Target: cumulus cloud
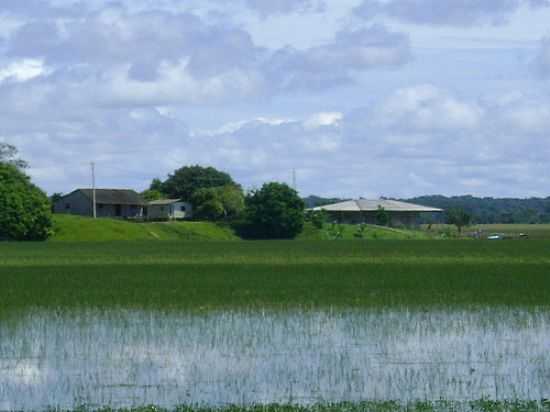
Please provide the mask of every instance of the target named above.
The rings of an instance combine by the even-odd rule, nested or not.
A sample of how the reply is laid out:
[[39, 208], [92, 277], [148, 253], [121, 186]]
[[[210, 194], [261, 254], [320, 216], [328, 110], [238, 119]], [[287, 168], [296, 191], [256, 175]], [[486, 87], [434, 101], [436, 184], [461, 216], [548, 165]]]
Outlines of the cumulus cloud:
[[380, 25], [353, 31], [347, 30], [339, 32], [333, 40], [324, 45], [303, 50], [289, 48], [273, 50], [257, 46], [248, 32], [230, 24], [209, 24], [207, 20], [191, 13], [162, 10], [149, 10], [132, 12], [120, 4], [113, 4], [97, 11], [86, 11], [77, 18], [49, 19], [33, 19], [20, 27], [10, 36], [5, 46], [5, 58], [13, 65], [4, 70], [4, 77], [8, 76], [19, 62], [33, 63], [41, 75], [46, 74], [37, 62], [49, 68], [48, 75], [28, 86], [28, 91], [20, 87], [19, 96], [31, 96], [36, 89], [45, 88], [52, 89], [50, 97], [57, 101], [70, 101], [86, 105], [113, 105], [212, 104], [294, 92], [298, 90], [326, 90], [341, 84], [353, 82], [358, 74], [371, 69], [399, 67], [408, 61], [410, 52], [408, 38], [404, 35], [389, 31]]
[[17, 144], [32, 166], [30, 172], [38, 183], [50, 191], [66, 191], [89, 184], [89, 160], [97, 161], [99, 185], [144, 189], [155, 176], [162, 177], [176, 168], [188, 164], [212, 165], [229, 172], [247, 188], [256, 187], [269, 180], [290, 181], [293, 169], [297, 170], [299, 187], [303, 194], [314, 193], [335, 196], [410, 196], [427, 193], [498, 195], [544, 195], [544, 188], [550, 184], [544, 172], [550, 151], [545, 139], [549, 126], [550, 103], [527, 100], [479, 102], [462, 98], [432, 85], [420, 85], [395, 91], [371, 106], [347, 112], [316, 112], [296, 118], [264, 117], [229, 123], [213, 130], [191, 130], [183, 120], [167, 111], [149, 107], [76, 110], [61, 113], [53, 110], [30, 126], [23, 124], [25, 116], [11, 117], [0, 126], [0, 139]]
[[278, 51], [266, 62], [265, 69], [270, 79], [274, 79], [281, 89], [289, 90], [304, 89], [319, 89], [349, 83], [353, 80], [355, 73], [377, 68], [393, 68], [402, 66], [410, 60], [410, 44], [408, 36], [387, 30], [384, 26], [375, 25], [367, 28], [355, 30], [345, 30], [338, 32], [332, 42], [305, 50], [298, 50], [291, 48], [286, 48]]
[[504, 23], [509, 16], [523, 6], [527, 6], [536, 9], [550, 6], [550, 1], [546, 0], [494, 0], [490, 1], [468, 0], [364, 0], [354, 11], [359, 16], [370, 20], [377, 16], [385, 16], [409, 23], [425, 25], [470, 26], [481, 24], [499, 25]]

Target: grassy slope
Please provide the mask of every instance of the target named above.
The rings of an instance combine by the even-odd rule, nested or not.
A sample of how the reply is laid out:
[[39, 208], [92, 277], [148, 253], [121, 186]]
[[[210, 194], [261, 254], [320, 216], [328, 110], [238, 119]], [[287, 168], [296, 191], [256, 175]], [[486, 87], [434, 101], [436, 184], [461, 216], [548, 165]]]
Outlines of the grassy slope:
[[67, 215], [54, 215], [54, 232], [53, 241], [82, 241], [143, 240], [235, 240], [239, 238], [228, 228], [207, 222], [136, 223], [111, 219], [99, 219], [95, 220], [83, 217]]
[[[136, 223], [112, 219], [101, 219], [95, 220], [79, 216], [63, 215], [54, 215], [54, 232], [53, 241], [98, 241], [131, 240], [135, 241], [144, 240], [239, 240], [237, 236], [230, 228], [207, 222]], [[362, 238], [369, 240], [382, 239], [404, 240], [409, 239], [428, 239], [432, 237], [423, 231], [404, 230], [372, 226], [368, 226]], [[320, 230], [315, 228], [310, 224], [306, 224], [304, 232], [297, 239], [302, 240], [324, 240], [329, 239], [330, 224]], [[356, 239], [357, 226], [351, 225], [340, 225], [343, 231], [343, 240]]]
[[516, 242], [420, 241], [390, 241], [380, 242], [339, 241], [335, 242], [291, 241], [239, 242], [136, 242], [12, 243], [0, 244], [0, 311], [33, 306], [60, 307], [85, 304], [103, 308], [111, 306], [204, 309], [268, 307], [352, 306], [437, 305], [520, 305], [549, 307], [550, 299], [550, 243], [543, 241]]

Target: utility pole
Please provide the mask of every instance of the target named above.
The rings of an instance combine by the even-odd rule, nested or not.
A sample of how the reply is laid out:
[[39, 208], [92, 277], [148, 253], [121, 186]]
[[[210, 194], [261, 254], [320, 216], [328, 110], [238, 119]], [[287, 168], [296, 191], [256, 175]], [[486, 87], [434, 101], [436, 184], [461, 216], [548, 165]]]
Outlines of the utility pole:
[[95, 219], [97, 218], [96, 197], [96, 193], [95, 172], [95, 162], [91, 162], [92, 183], [92, 202], [93, 218]]

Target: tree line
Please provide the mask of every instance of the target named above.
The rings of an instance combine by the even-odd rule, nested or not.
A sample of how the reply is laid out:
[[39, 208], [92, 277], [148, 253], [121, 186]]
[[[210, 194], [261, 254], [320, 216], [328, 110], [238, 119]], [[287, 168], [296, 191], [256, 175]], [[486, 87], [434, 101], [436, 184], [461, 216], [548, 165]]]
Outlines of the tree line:
[[[169, 199], [182, 199], [193, 204], [196, 219], [225, 223], [233, 226], [242, 237], [258, 239], [290, 239], [296, 237], [304, 229], [304, 203], [296, 191], [284, 183], [272, 182], [265, 183], [261, 188], [245, 193], [241, 185], [235, 182], [230, 175], [214, 168], [195, 165], [179, 168], [169, 175], [166, 180], [154, 179], [147, 191], [141, 193], [146, 200]], [[55, 194], [50, 200], [43, 191], [32, 183], [30, 178], [25, 172], [28, 164], [18, 157], [17, 149], [11, 145], [0, 143], [0, 240], [46, 240], [52, 233], [52, 202], [59, 198], [61, 194]]]

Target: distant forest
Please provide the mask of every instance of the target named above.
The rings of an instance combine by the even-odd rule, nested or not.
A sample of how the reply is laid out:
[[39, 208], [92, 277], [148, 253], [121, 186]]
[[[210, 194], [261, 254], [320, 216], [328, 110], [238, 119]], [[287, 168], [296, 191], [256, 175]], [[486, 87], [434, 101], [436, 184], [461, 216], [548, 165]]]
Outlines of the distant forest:
[[[473, 223], [483, 224], [504, 223], [529, 224], [550, 223], [550, 197], [546, 198], [533, 198], [525, 199], [480, 197], [468, 196], [461, 196], [449, 197], [438, 195], [431, 195], [405, 199], [398, 199], [403, 201], [440, 208], [447, 210], [457, 208], [461, 208], [471, 215]], [[310, 196], [305, 199], [306, 207], [314, 207], [340, 201], [343, 199], [329, 199], [316, 196]], [[444, 216], [438, 220], [446, 220]]]

